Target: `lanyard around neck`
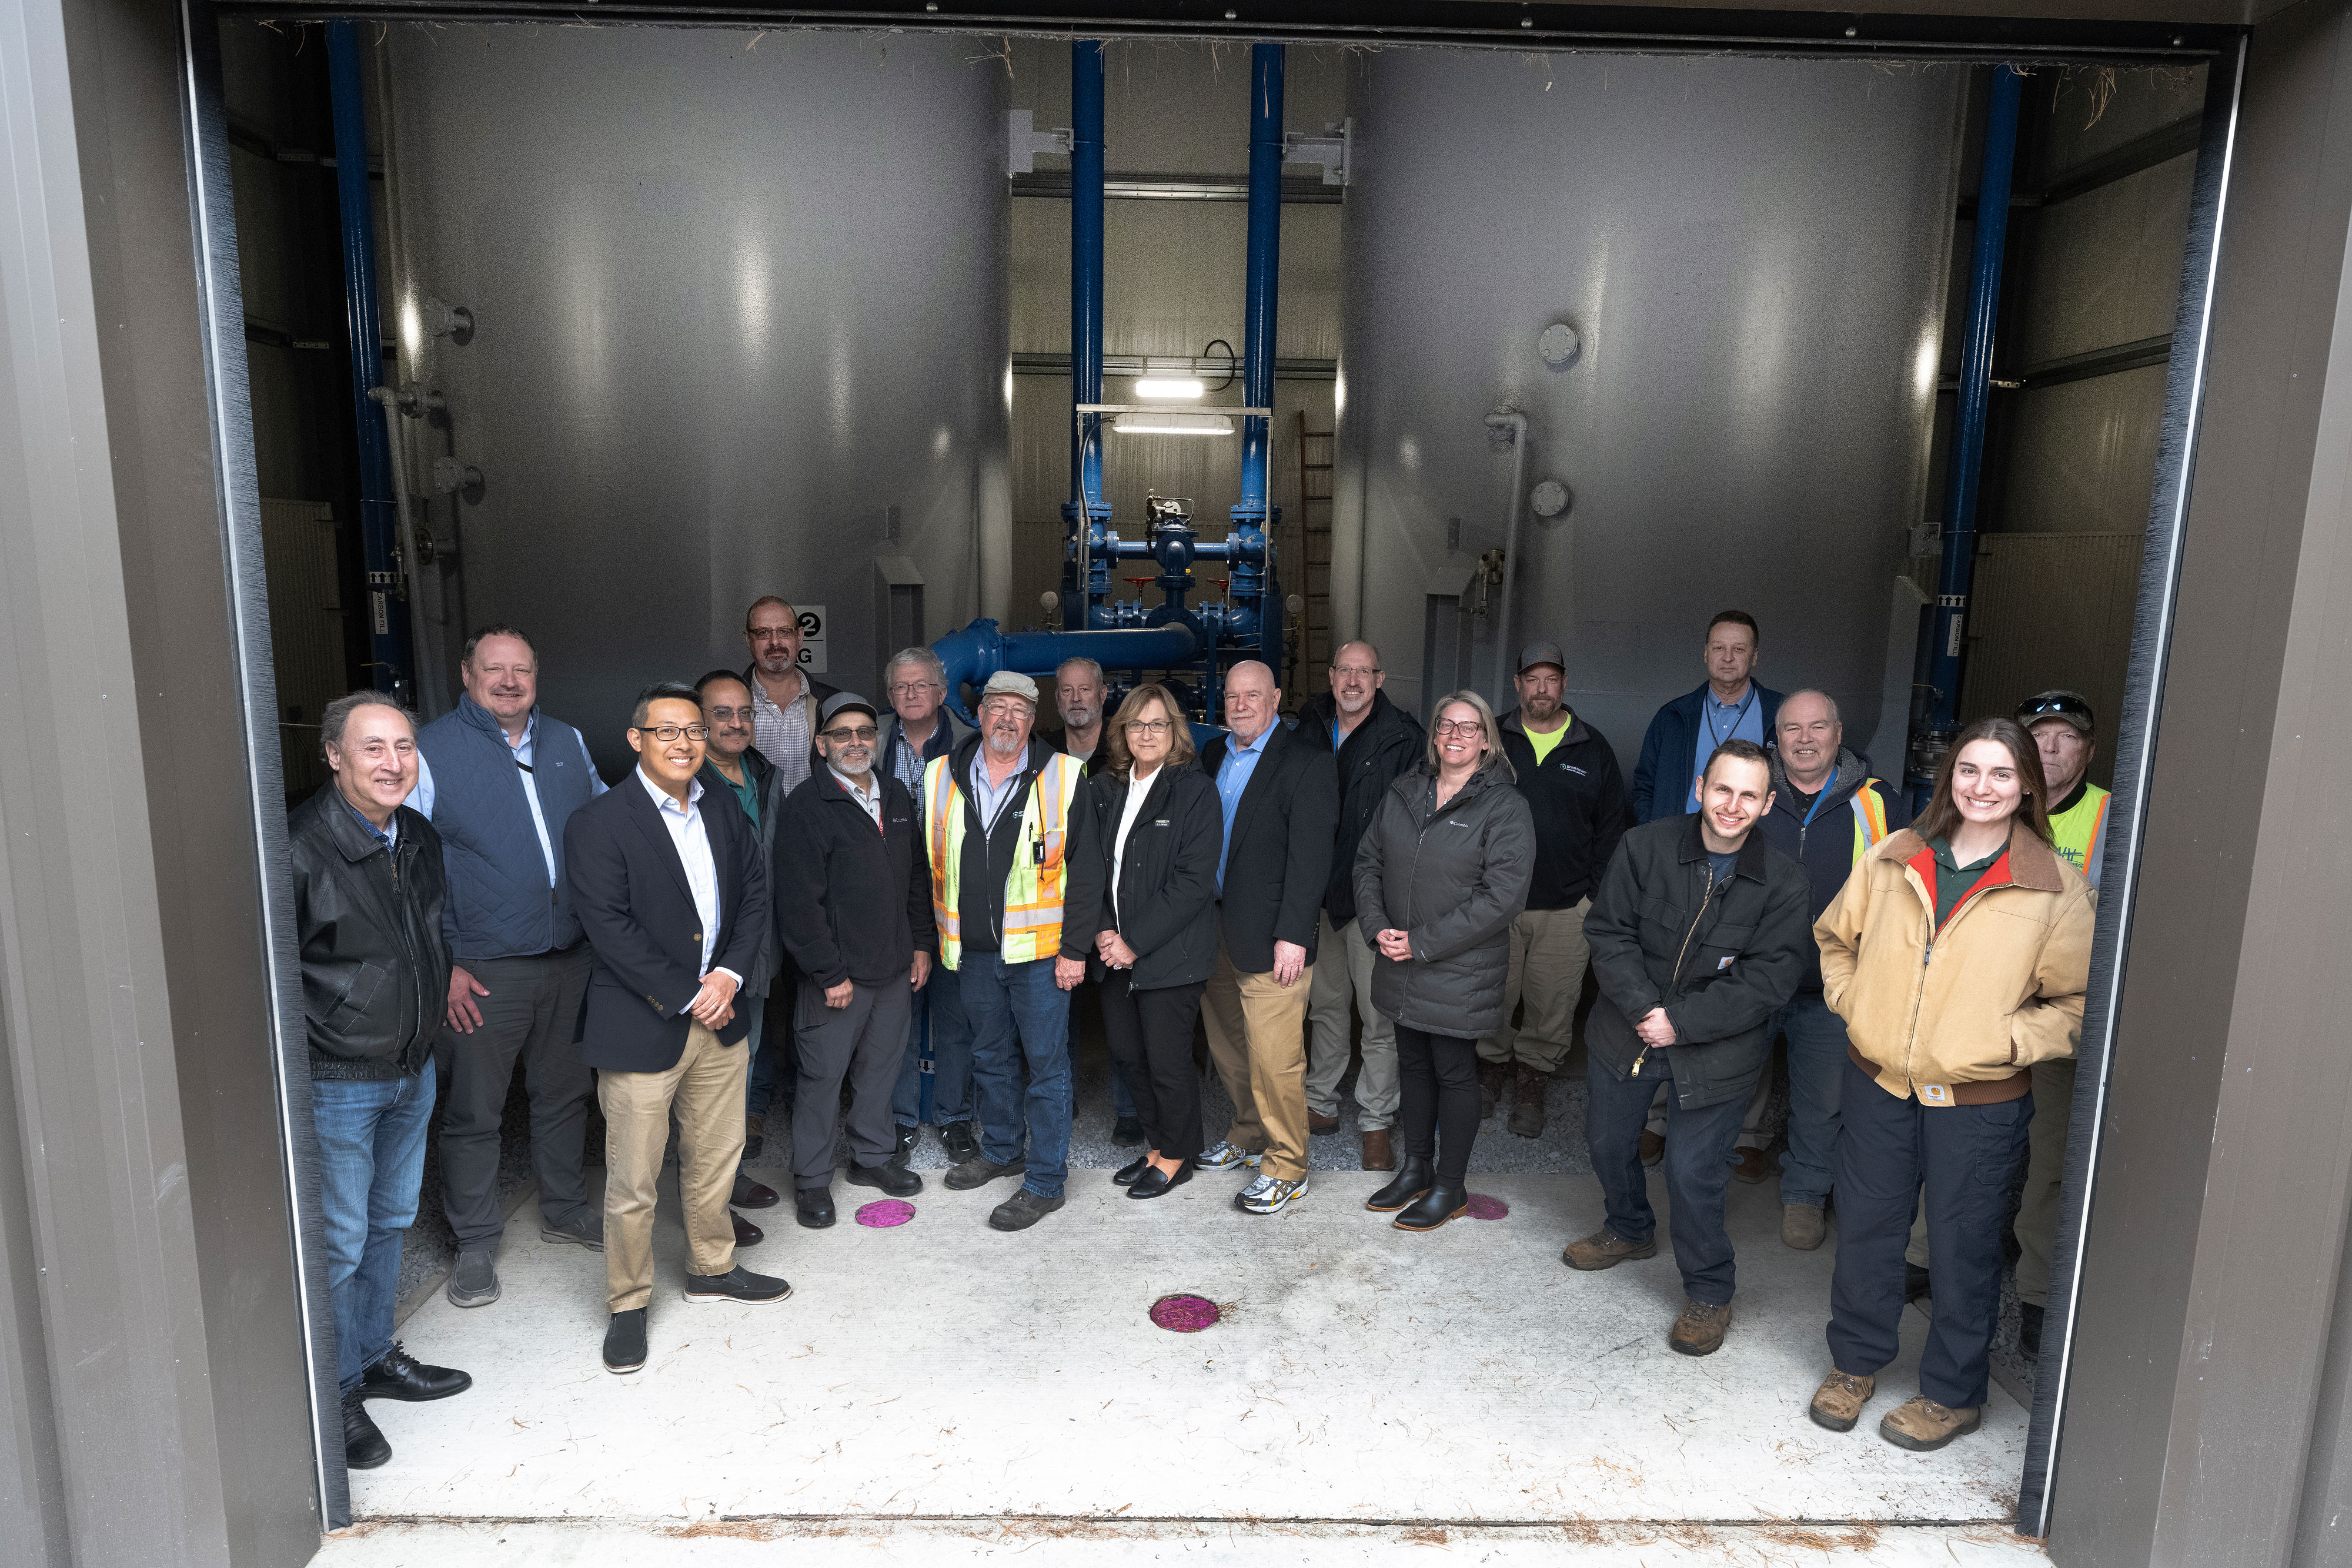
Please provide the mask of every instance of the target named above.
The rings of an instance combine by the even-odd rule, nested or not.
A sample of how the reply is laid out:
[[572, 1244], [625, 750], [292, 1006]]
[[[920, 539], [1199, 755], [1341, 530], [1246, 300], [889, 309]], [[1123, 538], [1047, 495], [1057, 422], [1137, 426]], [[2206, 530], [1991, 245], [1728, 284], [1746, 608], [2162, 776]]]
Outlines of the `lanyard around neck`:
[[1833, 765], [1832, 771], [1814, 798], [1812, 804], [1807, 810], [1801, 824], [1801, 830], [1808, 828], [1814, 816], [1833, 789], [1838, 778], [1838, 768]]

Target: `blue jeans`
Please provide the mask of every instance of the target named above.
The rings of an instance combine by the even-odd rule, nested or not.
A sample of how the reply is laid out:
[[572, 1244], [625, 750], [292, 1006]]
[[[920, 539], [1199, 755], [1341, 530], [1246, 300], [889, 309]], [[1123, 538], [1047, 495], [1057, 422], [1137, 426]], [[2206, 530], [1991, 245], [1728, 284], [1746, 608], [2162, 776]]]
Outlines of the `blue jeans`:
[[891, 1101], [894, 1120], [900, 1127], [915, 1127], [923, 1124], [921, 1046], [924, 1023], [928, 1017], [932, 1057], [932, 1103], [929, 1120], [935, 1127], [973, 1120], [973, 1043], [971, 1024], [967, 1017], [957, 973], [934, 965], [929, 983], [916, 995], [905, 1055]]
[[1848, 1064], [1848, 1037], [1843, 1020], [1828, 1009], [1821, 992], [1799, 992], [1779, 1010], [1775, 1025], [1787, 1040], [1791, 1100], [1780, 1192], [1781, 1203], [1823, 1207], [1832, 1190], [1840, 1125], [1841, 1088]]
[[[972, 1030], [973, 1079], [982, 1137], [982, 1157], [999, 1166], [1023, 1157], [1026, 1134], [1026, 1189], [1049, 1197], [1062, 1196], [1071, 1130], [1071, 1071], [1068, 1049], [1069, 999], [1055, 982], [1053, 957], [1007, 964], [1000, 954], [964, 953], [958, 974], [961, 999]], [[1028, 1075], [1025, 1097], [1021, 1076], [1024, 1061]]]
[[2011, 1186], [2027, 1153], [2035, 1104], [2030, 1095], [1995, 1103], [1931, 1108], [1887, 1093], [1848, 1061], [1835, 1180], [1840, 1214], [1827, 1341], [1836, 1369], [1858, 1376], [1874, 1375], [1895, 1357], [1906, 1298], [1904, 1256], [1922, 1194], [1934, 1271], [1934, 1309], [1920, 1367], [1919, 1392], [1949, 1408], [1980, 1407], [1988, 1395], [1989, 1345], [1998, 1317]]
[[1678, 1046], [1649, 1052], [1641, 1076], [1620, 1079], [1594, 1054], [1589, 1056], [1586, 1135], [1590, 1157], [1601, 1186], [1609, 1230], [1636, 1245], [1652, 1239], [1655, 1227], [1638, 1144], [1660, 1083], [1669, 1085], [1664, 1173], [1670, 1204], [1670, 1230], [1675, 1254], [1689, 1300], [1717, 1306], [1731, 1301], [1735, 1286], [1734, 1251], [1725, 1228], [1724, 1212], [1732, 1149], [1740, 1131], [1748, 1095], [1742, 1094], [1698, 1110], [1683, 1109], [1671, 1083], [1675, 1058], [1680, 1051], [1707, 1048]]
[[363, 1372], [392, 1347], [403, 1236], [416, 1216], [428, 1128], [437, 1095], [435, 1066], [428, 1058], [419, 1076], [384, 1081], [319, 1080], [312, 1083], [314, 1121], [319, 1145], [319, 1169], [341, 1391], [347, 1394], [360, 1384]]

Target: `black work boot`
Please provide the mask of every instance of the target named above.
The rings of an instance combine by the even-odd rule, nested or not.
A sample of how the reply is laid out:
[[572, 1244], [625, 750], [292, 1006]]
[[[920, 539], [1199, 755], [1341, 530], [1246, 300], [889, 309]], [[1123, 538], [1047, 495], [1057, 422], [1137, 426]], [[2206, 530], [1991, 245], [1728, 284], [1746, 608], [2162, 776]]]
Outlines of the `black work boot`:
[[1510, 1134], [1528, 1138], [1540, 1137], [1547, 1121], [1546, 1096], [1550, 1075], [1524, 1061], [1517, 1066], [1515, 1103], [1507, 1124]]
[[1508, 1080], [1509, 1064], [1505, 1062], [1492, 1062], [1481, 1060], [1477, 1068], [1480, 1094], [1480, 1118], [1482, 1122], [1493, 1116]]

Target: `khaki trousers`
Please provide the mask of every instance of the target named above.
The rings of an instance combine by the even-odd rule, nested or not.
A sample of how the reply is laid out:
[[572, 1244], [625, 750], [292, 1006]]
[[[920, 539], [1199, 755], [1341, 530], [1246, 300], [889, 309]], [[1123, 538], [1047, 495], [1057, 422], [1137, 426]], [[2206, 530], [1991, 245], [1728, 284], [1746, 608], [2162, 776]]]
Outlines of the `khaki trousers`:
[[[1558, 1072], [1571, 1047], [1573, 1017], [1580, 998], [1590, 952], [1582, 928], [1591, 900], [1588, 897], [1570, 908], [1524, 911], [1513, 920], [1510, 931], [1508, 967], [1499, 1031], [1478, 1041], [1477, 1053], [1483, 1061], [1507, 1063], [1517, 1061], [1549, 1075]], [[1516, 1029], [1510, 1020], [1524, 1001], [1523, 1023]]]
[[1312, 987], [1314, 965], [1288, 988], [1278, 985], [1271, 973], [1245, 974], [1235, 970], [1220, 931], [1216, 970], [1203, 991], [1202, 1014], [1212, 1060], [1236, 1107], [1225, 1140], [1243, 1149], [1262, 1152], [1261, 1174], [1294, 1182], [1306, 1176], [1307, 1124], [1305, 1019]]
[[1383, 1130], [1394, 1125], [1400, 1100], [1399, 1071], [1394, 1023], [1372, 1007], [1370, 993], [1375, 956], [1357, 921], [1350, 920], [1344, 930], [1335, 930], [1327, 914], [1319, 916], [1318, 961], [1313, 971], [1308, 1013], [1312, 1036], [1306, 1081], [1307, 1102], [1311, 1113], [1336, 1117], [1339, 1108], [1338, 1087], [1351, 1059], [1350, 1003], [1363, 1019], [1361, 1045], [1363, 1062], [1355, 1088], [1361, 1131]]
[[[2027, 1173], [2013, 1231], [2021, 1251], [2015, 1269], [2020, 1301], [2046, 1309], [2077, 1062], [2069, 1058], [2034, 1063], [2031, 1070], [2034, 1114], [2030, 1127]], [[1916, 1216], [1906, 1260], [1915, 1267], [1932, 1267], [1923, 1210]]]
[[729, 1202], [745, 1137], [743, 1109], [750, 1054], [743, 1045], [723, 1046], [709, 1028], [693, 1021], [678, 1062], [662, 1072], [599, 1071], [598, 1095], [607, 1124], [604, 1230], [609, 1312], [644, 1309], [655, 1280], [652, 1244], [657, 1186], [674, 1107], [678, 1126], [679, 1190], [688, 1244], [688, 1270], [700, 1276], [724, 1275], [734, 1267], [733, 1227]]

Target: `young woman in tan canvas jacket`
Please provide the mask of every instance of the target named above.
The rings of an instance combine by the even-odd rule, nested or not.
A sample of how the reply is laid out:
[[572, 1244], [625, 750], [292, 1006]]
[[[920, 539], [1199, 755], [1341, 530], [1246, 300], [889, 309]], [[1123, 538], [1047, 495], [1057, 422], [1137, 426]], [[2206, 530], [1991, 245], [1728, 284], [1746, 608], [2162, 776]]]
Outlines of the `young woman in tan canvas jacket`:
[[2011, 719], [1971, 724], [1948, 750], [1919, 821], [1873, 848], [1816, 924], [1827, 1005], [1844, 1021], [1850, 1040], [1835, 1184], [1840, 1236], [1828, 1337], [1834, 1365], [1810, 1408], [1814, 1421], [1834, 1431], [1851, 1430], [1874, 1392], [1875, 1374], [1895, 1358], [1904, 1299], [1904, 1252], [1922, 1192], [1935, 1271], [1935, 1309], [1916, 1396], [1884, 1418], [1881, 1434], [1905, 1448], [1931, 1450], [1979, 1427], [1987, 1394], [1988, 1348], [1998, 1313], [2008, 1195], [2028, 1149], [2032, 1062], [2073, 1055], [2081, 1026], [2094, 923], [2087, 884], [2052, 848], [2036, 746]]

